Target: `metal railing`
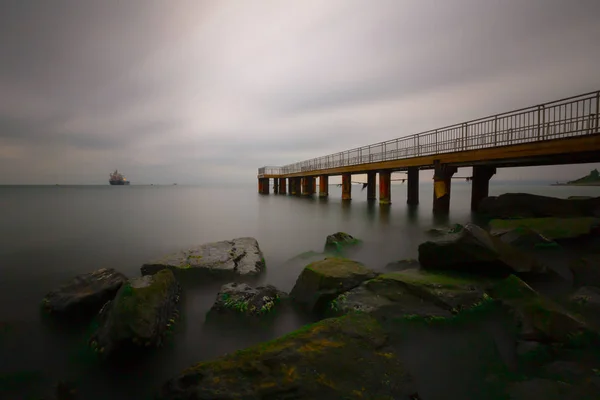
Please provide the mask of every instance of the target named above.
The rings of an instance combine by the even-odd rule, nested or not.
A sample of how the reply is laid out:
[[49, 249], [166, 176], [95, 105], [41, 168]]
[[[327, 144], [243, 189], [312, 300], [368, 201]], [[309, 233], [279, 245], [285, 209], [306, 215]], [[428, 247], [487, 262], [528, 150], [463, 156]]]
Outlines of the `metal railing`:
[[310, 172], [346, 166], [364, 164], [463, 151], [581, 136], [599, 133], [600, 91], [596, 91], [538, 105], [499, 114], [395, 139], [279, 167], [272, 166], [259, 168], [259, 175], [279, 175], [303, 172]]

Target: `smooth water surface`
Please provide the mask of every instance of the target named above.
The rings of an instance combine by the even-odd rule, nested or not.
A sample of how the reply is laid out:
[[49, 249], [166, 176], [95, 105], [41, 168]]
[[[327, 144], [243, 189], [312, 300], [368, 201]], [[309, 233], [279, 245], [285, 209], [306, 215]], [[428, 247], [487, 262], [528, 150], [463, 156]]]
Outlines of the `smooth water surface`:
[[[391, 207], [366, 202], [366, 190], [353, 186], [353, 201], [341, 203], [341, 188], [331, 184], [329, 199], [257, 194], [254, 186], [239, 188], [210, 188], [186, 186], [0, 186], [0, 322], [6, 327], [0, 337], [0, 398], [32, 398], [46, 392], [59, 380], [75, 381], [83, 399], [147, 399], [166, 380], [190, 365], [287, 333], [308, 322], [308, 317], [288, 311], [278, 313], [272, 321], [250, 325], [207, 324], [205, 318], [221, 283], [184, 282], [183, 317], [171, 344], [152, 352], [144, 360], [131, 360], [109, 368], [95, 360], [85, 348], [89, 332], [85, 327], [72, 329], [41, 318], [39, 304], [46, 293], [74, 275], [105, 267], [115, 268], [131, 277], [140, 275], [139, 268], [145, 261], [172, 251], [203, 243], [245, 236], [257, 238], [268, 265], [263, 281], [289, 292], [305, 263], [288, 259], [308, 251], [322, 252], [326, 235], [343, 230], [364, 240], [364, 244], [352, 257], [377, 270], [382, 270], [387, 263], [404, 258], [416, 258], [418, 244], [425, 240], [427, 228], [470, 221], [470, 183], [453, 182], [450, 216], [435, 218], [432, 213], [432, 184], [426, 181], [420, 185], [420, 206], [406, 207], [406, 185], [393, 185]], [[524, 192], [561, 197], [576, 195], [600, 196], [600, 187], [554, 187], [544, 183], [510, 183], [492, 182], [490, 195], [512, 192]]]

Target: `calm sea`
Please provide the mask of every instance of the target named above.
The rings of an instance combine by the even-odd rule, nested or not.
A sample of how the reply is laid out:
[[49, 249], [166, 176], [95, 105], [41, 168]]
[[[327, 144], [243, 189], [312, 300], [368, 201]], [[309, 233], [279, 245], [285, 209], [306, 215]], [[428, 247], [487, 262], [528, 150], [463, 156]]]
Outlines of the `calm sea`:
[[[366, 191], [354, 185], [351, 203], [341, 203], [341, 188], [331, 184], [328, 200], [257, 194], [255, 185], [239, 188], [208, 188], [197, 186], [0, 186], [0, 323], [8, 323], [0, 337], [0, 398], [15, 399], [36, 398], [60, 380], [76, 381], [82, 399], [146, 399], [163, 382], [191, 364], [282, 335], [308, 322], [305, 316], [282, 312], [271, 322], [254, 326], [215, 326], [205, 323], [205, 315], [214, 301], [219, 285], [184, 286], [183, 318], [171, 345], [159, 349], [144, 359], [108, 368], [90, 358], [85, 345], [88, 333], [85, 329], [68, 329], [40, 317], [39, 304], [46, 293], [75, 275], [104, 267], [114, 267], [129, 276], [138, 276], [143, 262], [171, 251], [207, 242], [249, 236], [257, 238], [266, 260], [268, 270], [263, 280], [289, 292], [305, 262], [289, 260], [302, 252], [322, 251], [326, 235], [343, 230], [364, 240], [364, 246], [352, 257], [379, 271], [389, 262], [417, 255], [417, 245], [426, 239], [424, 231], [432, 227], [470, 221], [470, 183], [455, 181], [452, 188], [451, 212], [447, 218], [434, 218], [432, 211], [432, 184], [424, 181], [420, 188], [420, 206], [411, 209], [406, 206], [406, 185], [392, 185], [392, 206], [384, 207], [366, 202]], [[600, 196], [600, 187], [554, 187], [545, 182], [493, 182], [490, 189], [492, 195], [510, 192], [524, 192], [561, 197], [576, 195]]]

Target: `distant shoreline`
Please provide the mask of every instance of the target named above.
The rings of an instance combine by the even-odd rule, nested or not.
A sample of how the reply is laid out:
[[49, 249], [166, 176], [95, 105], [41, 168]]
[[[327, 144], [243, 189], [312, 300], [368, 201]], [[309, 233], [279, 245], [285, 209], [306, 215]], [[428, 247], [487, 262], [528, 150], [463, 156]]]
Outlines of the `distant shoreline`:
[[552, 186], [600, 186], [600, 182], [588, 182], [584, 183], [554, 183], [550, 185]]

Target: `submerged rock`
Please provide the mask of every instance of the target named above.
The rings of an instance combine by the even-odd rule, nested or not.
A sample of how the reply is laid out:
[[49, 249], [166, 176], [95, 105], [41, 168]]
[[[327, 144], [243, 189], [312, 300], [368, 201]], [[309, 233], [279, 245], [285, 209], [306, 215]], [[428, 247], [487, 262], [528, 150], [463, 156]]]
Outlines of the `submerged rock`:
[[211, 309], [211, 312], [226, 313], [236, 313], [244, 315], [259, 315], [266, 314], [272, 311], [281, 300], [286, 297], [286, 294], [280, 291], [275, 287], [271, 285], [261, 286], [254, 288], [245, 283], [229, 283], [222, 286], [218, 294], [215, 302]]
[[51, 314], [60, 315], [95, 315], [107, 301], [113, 299], [122, 284], [127, 281], [127, 277], [113, 269], [109, 268], [104, 268], [93, 272], [80, 275], [77, 276], [57, 289], [48, 293], [42, 302], [43, 308]]
[[455, 224], [454, 226], [446, 228], [432, 228], [426, 231], [429, 235], [436, 237], [438, 237], [446, 235], [460, 232], [464, 227], [463, 225], [459, 224]]
[[446, 317], [479, 303], [484, 300], [485, 296], [484, 288], [489, 285], [487, 281], [473, 277], [469, 278], [436, 273], [429, 273], [417, 270], [408, 270], [401, 272], [389, 273], [381, 275], [374, 279], [366, 281], [358, 287], [340, 295], [330, 303], [331, 311], [343, 314], [357, 310], [367, 312], [373, 312], [381, 310], [385, 313], [396, 315], [440, 316]]
[[105, 305], [99, 315], [99, 327], [90, 341], [91, 348], [104, 355], [109, 355], [119, 348], [132, 346], [140, 347], [159, 346], [162, 342], [163, 336], [174, 322], [174, 318], [179, 297], [180, 288], [171, 270], [162, 270], [155, 274], [132, 279], [121, 287], [114, 299]]
[[415, 259], [404, 259], [394, 262], [388, 263], [385, 267], [386, 270], [391, 271], [400, 271], [408, 269], [415, 269], [420, 267], [419, 261]]
[[569, 267], [573, 275], [573, 283], [575, 287], [590, 286], [600, 287], [600, 255], [588, 255], [572, 262]]
[[248, 276], [258, 275], [264, 271], [266, 266], [263, 255], [255, 238], [245, 237], [231, 240], [209, 243], [168, 255], [160, 259], [146, 263], [141, 268], [142, 275], [149, 275], [166, 268], [176, 271], [200, 271], [209, 273]]
[[484, 198], [479, 205], [478, 212], [485, 214], [489, 217], [494, 218], [525, 218], [548, 217], [574, 217], [593, 216], [600, 217], [600, 197], [587, 199], [564, 199], [521, 193], [507, 193], [497, 197], [493, 196]]
[[346, 247], [358, 244], [360, 241], [352, 236], [346, 233], [342, 232], [337, 232], [337, 233], [327, 236], [326, 241], [325, 248], [325, 252], [333, 252], [335, 253], [340, 252]]
[[593, 315], [597, 315], [600, 311], [600, 288], [588, 286], [580, 287], [576, 292], [571, 295], [569, 299], [573, 303], [574, 308], [579, 309], [583, 313], [588, 313]]
[[438, 240], [425, 242], [419, 245], [419, 261], [423, 269], [442, 270], [450, 270], [475, 273], [480, 274], [506, 276], [511, 273], [545, 273], [547, 269], [533, 257], [506, 243], [477, 226], [469, 223], [460, 232], [446, 236]]
[[583, 337], [591, 333], [585, 322], [558, 304], [535, 291], [531, 287], [514, 275], [507, 278], [495, 284], [491, 291], [493, 297], [500, 300], [512, 310], [516, 324], [519, 328], [521, 339], [545, 342], [569, 343], [574, 339]]
[[311, 310], [319, 312], [325, 309], [327, 303], [333, 299], [338, 295], [355, 287], [364, 281], [375, 277], [376, 273], [358, 262], [342, 258], [326, 258], [323, 260], [312, 263], [305, 267], [296, 282], [290, 294], [293, 300], [305, 306]]
[[570, 239], [591, 234], [597, 229], [600, 223], [600, 218], [586, 217], [562, 218], [549, 218], [539, 218], [507, 219], [508, 220], [497, 219], [491, 220], [489, 224], [492, 232], [499, 232], [511, 230], [515, 232], [519, 229], [523, 230], [523, 234], [527, 232], [534, 232], [538, 234], [548, 241], [563, 239]]
[[307, 400], [355, 398], [390, 399], [419, 399], [414, 381], [394, 352], [386, 347], [387, 334], [375, 319], [365, 314], [354, 314], [342, 317], [326, 319], [274, 340], [206, 362], [202, 362], [186, 370], [178, 377], [166, 383], [156, 398], [161, 400], [256, 399], [282, 399]]

